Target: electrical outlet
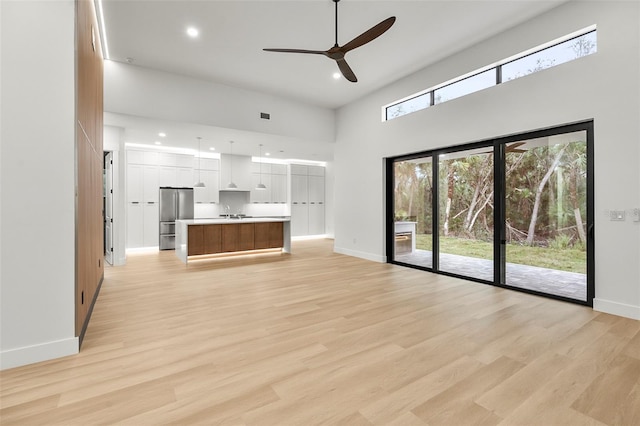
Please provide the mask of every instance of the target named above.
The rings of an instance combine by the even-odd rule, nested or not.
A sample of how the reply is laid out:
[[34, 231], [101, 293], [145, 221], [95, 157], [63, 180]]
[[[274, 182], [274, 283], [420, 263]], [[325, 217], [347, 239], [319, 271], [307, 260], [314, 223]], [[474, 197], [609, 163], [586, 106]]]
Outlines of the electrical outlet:
[[633, 221], [636, 222], [640, 222], [640, 208], [634, 208], [633, 211]]
[[610, 213], [610, 220], [613, 221], [625, 221], [625, 211], [623, 210], [611, 210]]

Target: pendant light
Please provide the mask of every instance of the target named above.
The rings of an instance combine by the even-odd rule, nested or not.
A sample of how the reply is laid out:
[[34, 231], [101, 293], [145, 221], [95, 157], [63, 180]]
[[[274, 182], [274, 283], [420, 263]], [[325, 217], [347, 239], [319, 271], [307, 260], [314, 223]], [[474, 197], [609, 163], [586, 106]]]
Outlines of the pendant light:
[[230, 166], [230, 180], [227, 186], [227, 189], [237, 189], [237, 185], [233, 182], [233, 145], [234, 141], [230, 141], [230, 153], [231, 151], [229, 164]]
[[198, 141], [198, 182], [194, 184], [194, 188], [202, 188], [206, 185], [202, 182], [201, 177], [201, 137], [197, 137]]
[[258, 185], [257, 185], [255, 189], [258, 190], [265, 190], [267, 189], [265, 185], [262, 182], [262, 158], [261, 149], [263, 145], [264, 144], [259, 144], [260, 154], [259, 153], [260, 169], [260, 181]]

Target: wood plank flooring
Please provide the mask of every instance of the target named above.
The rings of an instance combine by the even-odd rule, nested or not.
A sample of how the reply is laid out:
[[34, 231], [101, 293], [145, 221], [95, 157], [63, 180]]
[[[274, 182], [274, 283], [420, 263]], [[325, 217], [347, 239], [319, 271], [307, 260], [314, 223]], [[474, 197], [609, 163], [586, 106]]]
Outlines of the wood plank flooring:
[[3, 425], [63, 424], [68, 425], [121, 424], [125, 425], [192, 424], [241, 425], [604, 425], [640, 425], [640, 322], [599, 313], [583, 307], [392, 265], [375, 263], [333, 253], [331, 240], [293, 242], [293, 254], [271, 254], [181, 263], [172, 252], [130, 255], [125, 267], [108, 268], [81, 354], [1, 372], [0, 421]]

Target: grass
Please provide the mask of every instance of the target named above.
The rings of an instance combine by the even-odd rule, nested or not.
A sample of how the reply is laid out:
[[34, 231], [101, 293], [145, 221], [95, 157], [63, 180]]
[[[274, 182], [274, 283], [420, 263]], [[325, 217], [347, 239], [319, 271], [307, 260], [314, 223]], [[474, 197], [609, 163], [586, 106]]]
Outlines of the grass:
[[[554, 248], [534, 247], [512, 244], [507, 244], [507, 262], [511, 263], [528, 265], [570, 272], [586, 273], [586, 253], [582, 250], [571, 248], [558, 249]], [[468, 239], [440, 236], [440, 252], [484, 259], [493, 259], [493, 244], [488, 242]], [[431, 251], [432, 247], [431, 235], [417, 234], [416, 248]]]

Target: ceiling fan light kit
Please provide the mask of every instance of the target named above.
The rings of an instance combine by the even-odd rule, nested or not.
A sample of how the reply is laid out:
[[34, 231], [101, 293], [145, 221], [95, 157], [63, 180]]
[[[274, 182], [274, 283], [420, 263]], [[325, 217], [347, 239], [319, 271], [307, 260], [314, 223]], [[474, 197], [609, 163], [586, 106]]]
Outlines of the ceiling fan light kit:
[[346, 53], [372, 41], [380, 36], [388, 30], [394, 23], [396, 19], [395, 16], [389, 17], [353, 39], [344, 45], [339, 47], [338, 40], [338, 4], [340, 0], [332, 0], [335, 4], [335, 45], [326, 51], [298, 49], [264, 48], [263, 51], [286, 53], [319, 54], [335, 60], [342, 75], [350, 82], [358, 82], [357, 77], [344, 58]]

